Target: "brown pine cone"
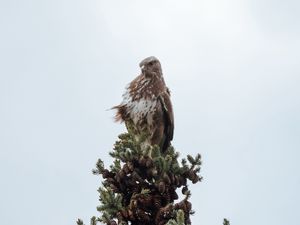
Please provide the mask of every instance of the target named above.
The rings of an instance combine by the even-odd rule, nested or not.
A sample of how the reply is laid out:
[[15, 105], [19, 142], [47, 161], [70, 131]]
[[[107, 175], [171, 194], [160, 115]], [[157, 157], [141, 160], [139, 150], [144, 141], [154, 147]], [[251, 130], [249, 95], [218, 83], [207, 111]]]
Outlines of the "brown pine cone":
[[171, 180], [169, 176], [168, 174], [167, 176], [166, 172], [163, 176], [163, 180], [164, 180], [166, 184], [171, 184]]
[[164, 193], [166, 189], [166, 185], [165, 182], [161, 181], [160, 181], [158, 185], [158, 190], [160, 193]]
[[153, 162], [151, 158], [147, 157], [145, 165], [147, 169], [148, 168], [149, 168], [153, 166]]
[[140, 209], [137, 209], [136, 211], [136, 215], [137, 219], [145, 223], [149, 223], [151, 220], [151, 219], [150, 215], [146, 214], [146, 212]]
[[175, 190], [173, 190], [171, 195], [171, 199], [176, 200], [179, 198], [179, 197]]
[[108, 224], [109, 225], [117, 225], [117, 222], [115, 220], [111, 220]]
[[124, 164], [122, 169], [126, 175], [129, 174], [130, 170], [127, 164], [128, 163]]
[[139, 164], [144, 167], [146, 167], [146, 163], [147, 159], [143, 156], [139, 159]]
[[154, 195], [153, 199], [153, 203], [156, 210], [157, 208], [157, 210], [161, 208], [162, 205], [161, 200], [161, 196], [159, 195]]
[[110, 178], [114, 177], [115, 174], [106, 169], [105, 168], [102, 172], [102, 175], [103, 179]]
[[188, 187], [186, 186], [185, 185], [182, 189], [182, 194], [186, 194], [187, 190], [188, 192]]

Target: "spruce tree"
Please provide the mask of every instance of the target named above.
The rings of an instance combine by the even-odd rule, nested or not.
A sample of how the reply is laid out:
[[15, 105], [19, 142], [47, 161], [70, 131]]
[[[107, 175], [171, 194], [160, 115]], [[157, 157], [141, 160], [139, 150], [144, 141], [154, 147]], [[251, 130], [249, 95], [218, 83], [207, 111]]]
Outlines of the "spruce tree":
[[[199, 174], [201, 163], [201, 154], [195, 156], [187, 155], [186, 159], [179, 160], [179, 154], [171, 145], [163, 154], [158, 146], [146, 146], [142, 144], [143, 138], [137, 141], [131, 133], [125, 133], [118, 136], [119, 137], [109, 155], [114, 159], [113, 164], [109, 168], [105, 167], [104, 163], [100, 158], [96, 164], [96, 168], [92, 171], [96, 175], [101, 175], [103, 179], [102, 185], [98, 190], [100, 197], [100, 204], [96, 209], [101, 213], [99, 217], [91, 217], [90, 225], [96, 225], [99, 221], [101, 224], [112, 225], [191, 225], [190, 215], [194, 213], [191, 202], [189, 200], [191, 193], [188, 187], [188, 183], [196, 184], [203, 179]], [[180, 200], [177, 192], [180, 188], [184, 197]], [[78, 219], [77, 224], [83, 225], [82, 220]], [[229, 225], [228, 221], [224, 219], [224, 225]]]

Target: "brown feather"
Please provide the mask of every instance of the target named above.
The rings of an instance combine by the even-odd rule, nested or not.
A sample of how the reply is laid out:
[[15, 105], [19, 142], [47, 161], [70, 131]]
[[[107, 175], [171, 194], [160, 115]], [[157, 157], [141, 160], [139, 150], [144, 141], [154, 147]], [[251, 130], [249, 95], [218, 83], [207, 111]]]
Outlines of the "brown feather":
[[117, 105], [119, 106], [115, 106], [110, 109], [116, 109], [117, 111], [114, 118], [115, 122], [124, 122], [126, 119], [126, 106], [124, 105]]
[[163, 111], [164, 125], [164, 140], [162, 144], [162, 149], [163, 153], [170, 145], [170, 143], [173, 139], [174, 125], [174, 119], [173, 110], [170, 98], [169, 92], [167, 91], [165, 92], [163, 92], [159, 97], [160, 102], [162, 106]]

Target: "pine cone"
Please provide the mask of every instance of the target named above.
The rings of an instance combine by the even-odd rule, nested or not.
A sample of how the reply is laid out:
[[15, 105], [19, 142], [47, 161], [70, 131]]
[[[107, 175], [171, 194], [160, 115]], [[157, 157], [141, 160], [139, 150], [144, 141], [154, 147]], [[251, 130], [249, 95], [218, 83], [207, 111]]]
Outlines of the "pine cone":
[[182, 189], [182, 194], [186, 194], [187, 190], [188, 192], [188, 187], [186, 186], [185, 185]]
[[147, 157], [146, 162], [145, 164], [146, 168], [151, 168], [153, 165], [153, 160], [149, 157]]
[[108, 224], [109, 225], [117, 225], [117, 222], [115, 220], [111, 220]]
[[156, 210], [157, 208], [157, 210], [161, 208], [162, 205], [161, 200], [161, 196], [159, 195], [155, 195], [153, 198], [153, 203], [155, 207]]
[[167, 176], [166, 172], [163, 176], [163, 180], [164, 180], [166, 184], [171, 184], [171, 180], [169, 176], [168, 174]]
[[161, 181], [160, 181], [158, 185], [158, 189], [159, 193], [164, 193], [166, 189], [166, 185], [165, 182]]
[[151, 217], [147, 214], [146, 213], [146, 212], [140, 209], [137, 209], [136, 214], [137, 219], [143, 222], [144, 223], [149, 223], [151, 221]]
[[102, 175], [103, 179], [109, 178], [113, 178], [115, 175], [115, 174], [106, 169], [105, 168], [102, 172]]
[[130, 170], [128, 164], [126, 164], [128, 163], [124, 164], [122, 169], [126, 175], [129, 174]]
[[144, 167], [146, 167], [146, 163], [147, 159], [143, 156], [139, 159], [139, 164]]

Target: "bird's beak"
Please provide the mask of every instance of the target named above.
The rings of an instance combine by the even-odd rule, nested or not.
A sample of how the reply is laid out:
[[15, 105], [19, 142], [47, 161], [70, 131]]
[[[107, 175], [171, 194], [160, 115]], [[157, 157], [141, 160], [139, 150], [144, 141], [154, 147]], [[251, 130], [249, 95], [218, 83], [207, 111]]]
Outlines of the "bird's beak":
[[143, 65], [140, 67], [142, 72], [144, 73], [145, 69], [145, 65]]

